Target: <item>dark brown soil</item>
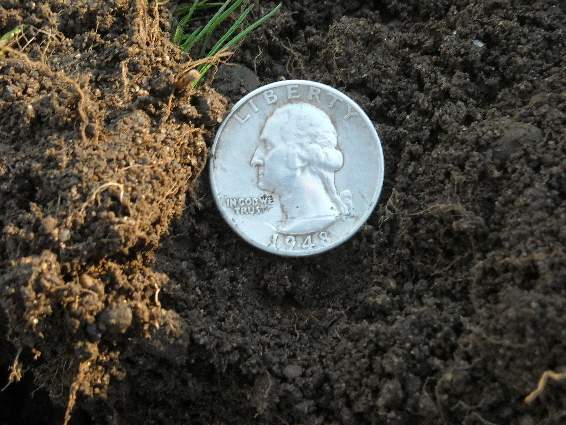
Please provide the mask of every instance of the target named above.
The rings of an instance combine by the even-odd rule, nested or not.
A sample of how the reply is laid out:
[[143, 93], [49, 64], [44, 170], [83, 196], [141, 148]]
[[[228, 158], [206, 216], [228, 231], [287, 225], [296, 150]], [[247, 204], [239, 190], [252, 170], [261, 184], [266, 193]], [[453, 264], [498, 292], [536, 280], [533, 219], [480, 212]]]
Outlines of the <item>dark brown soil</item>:
[[238, 238], [221, 219], [211, 197], [206, 172], [201, 173], [212, 134], [227, 105], [211, 88], [196, 94], [174, 92], [172, 83], [186, 60], [169, 41], [171, 21], [168, 11], [140, 0], [35, 2], [3, 0], [0, 9], [0, 34], [23, 22], [34, 38], [24, 50], [30, 60], [13, 53], [0, 58], [0, 342], [1, 388], [11, 376], [22, 379], [0, 393], [0, 424], [62, 424], [68, 402], [75, 400], [72, 424], [353, 424], [537, 425], [566, 423], [566, 382], [550, 380], [533, 404], [523, 402], [546, 370], [566, 371], [566, 3], [557, 0], [513, 1], [286, 1], [280, 15], [248, 40], [235, 58], [216, 75], [215, 87], [232, 102], [260, 84], [286, 78], [318, 80], [338, 88], [358, 101], [378, 127], [385, 150], [386, 181], [380, 204], [363, 229], [352, 240], [328, 254], [306, 259], [285, 259], [261, 253]]

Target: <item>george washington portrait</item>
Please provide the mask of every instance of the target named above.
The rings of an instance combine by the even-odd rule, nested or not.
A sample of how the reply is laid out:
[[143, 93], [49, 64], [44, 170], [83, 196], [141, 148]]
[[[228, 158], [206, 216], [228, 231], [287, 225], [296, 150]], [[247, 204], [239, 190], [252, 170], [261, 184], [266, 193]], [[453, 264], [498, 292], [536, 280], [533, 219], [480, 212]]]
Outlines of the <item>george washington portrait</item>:
[[278, 231], [287, 234], [304, 234], [317, 232], [323, 230], [341, 218], [351, 215], [351, 194], [348, 190], [338, 193], [335, 182], [335, 175], [344, 166], [344, 157], [338, 145], [337, 131], [329, 116], [322, 110], [308, 103], [291, 103], [278, 108], [266, 121], [261, 131], [258, 145], [251, 160], [251, 166], [257, 169], [257, 188], [275, 194], [280, 201], [283, 217], [279, 225]]

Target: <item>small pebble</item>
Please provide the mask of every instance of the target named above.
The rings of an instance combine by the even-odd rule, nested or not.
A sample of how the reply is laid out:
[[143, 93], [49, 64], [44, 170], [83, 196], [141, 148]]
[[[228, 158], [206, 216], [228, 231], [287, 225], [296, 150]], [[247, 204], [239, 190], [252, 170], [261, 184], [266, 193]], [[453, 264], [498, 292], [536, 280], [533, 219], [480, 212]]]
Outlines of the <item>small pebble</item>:
[[485, 45], [482, 41], [475, 39], [474, 39], [472, 43], [475, 44], [473, 45], [479, 48], [484, 48], [485, 46]]
[[69, 240], [71, 236], [71, 234], [69, 230], [67, 229], [61, 229], [59, 233], [59, 238], [61, 242], [65, 242]]
[[52, 234], [57, 228], [57, 221], [54, 217], [50, 216], [48, 216], [42, 220], [42, 225], [44, 232], [48, 234]]
[[310, 400], [306, 400], [304, 401], [299, 403], [295, 405], [295, 411], [302, 416], [305, 416], [311, 413], [315, 410], [315, 405], [314, 401]]
[[398, 408], [401, 404], [403, 399], [403, 391], [400, 383], [397, 379], [393, 379], [386, 382], [381, 389], [380, 394], [377, 400], [377, 405], [380, 410], [390, 410]]
[[303, 372], [303, 368], [301, 366], [295, 365], [289, 365], [285, 367], [283, 372], [286, 377], [291, 380], [297, 378], [301, 376]]
[[109, 333], [122, 334], [126, 332], [131, 325], [133, 318], [131, 308], [125, 303], [114, 303], [106, 308], [100, 315], [97, 321], [98, 328], [103, 331], [108, 331]]

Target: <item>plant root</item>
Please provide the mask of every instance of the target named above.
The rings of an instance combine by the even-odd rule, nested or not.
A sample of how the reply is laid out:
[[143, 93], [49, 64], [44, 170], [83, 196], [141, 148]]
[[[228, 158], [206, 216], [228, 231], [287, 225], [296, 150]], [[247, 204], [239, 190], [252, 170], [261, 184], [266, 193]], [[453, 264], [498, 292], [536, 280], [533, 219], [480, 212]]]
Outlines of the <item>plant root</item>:
[[187, 63], [183, 69], [179, 73], [174, 84], [176, 89], [183, 90], [192, 83], [198, 81], [201, 77], [200, 73], [196, 70], [197, 66], [210, 64], [215, 66], [225, 61], [222, 59], [232, 56], [233, 52], [229, 51], [220, 51], [214, 55], [197, 60], [193, 60]]
[[133, 8], [134, 12], [132, 24], [134, 39], [138, 40], [140, 45], [148, 47], [155, 46], [159, 36], [159, 8], [163, 3], [156, 1], [153, 4], [153, 16], [150, 16], [148, 0], [133, 0]]
[[124, 185], [116, 182], [108, 182], [103, 184], [94, 190], [88, 198], [83, 204], [79, 212], [80, 213], [84, 212], [89, 203], [93, 202], [100, 193], [106, 190], [111, 187], [116, 187], [120, 189], [119, 199], [121, 204], [123, 203], [124, 193]]
[[21, 346], [17, 351], [16, 355], [12, 364], [10, 368], [10, 372], [7, 383], [0, 391], [1, 392], [5, 391], [12, 383], [19, 382], [23, 376], [22, 367], [21, 362], [20, 364], [19, 358], [22, 352]]
[[[59, 73], [54, 72], [46, 63], [31, 60], [27, 55], [13, 48], [7, 46], [2, 48], [2, 51], [12, 55], [16, 58], [9, 58], [4, 60], [9, 63], [14, 62], [19, 63], [23, 62], [30, 67], [39, 69], [47, 74], [54, 80], [60, 79], [70, 85], [75, 90], [79, 97], [77, 111], [81, 120], [81, 126], [80, 131], [83, 142], [87, 142], [86, 128], [90, 125], [86, 106], [88, 103], [88, 98], [78, 83], [61, 72]], [[95, 141], [97, 136], [96, 127], [95, 128]]]
[[127, 74], [128, 72], [128, 65], [127, 60], [120, 62], [121, 74], [122, 81], [123, 87], [123, 98], [125, 102], [129, 102], [128, 90], [129, 88], [129, 82]]
[[90, 365], [90, 361], [84, 361], [79, 364], [78, 372], [71, 386], [67, 406], [65, 412], [63, 425], [68, 425], [70, 421], [75, 404], [76, 404], [77, 394], [86, 371]]
[[527, 404], [531, 404], [544, 392], [549, 380], [552, 380], [558, 382], [562, 381], [566, 381], [566, 372], [558, 372], [547, 370], [542, 375], [538, 383], [537, 388], [524, 398], [524, 402]]

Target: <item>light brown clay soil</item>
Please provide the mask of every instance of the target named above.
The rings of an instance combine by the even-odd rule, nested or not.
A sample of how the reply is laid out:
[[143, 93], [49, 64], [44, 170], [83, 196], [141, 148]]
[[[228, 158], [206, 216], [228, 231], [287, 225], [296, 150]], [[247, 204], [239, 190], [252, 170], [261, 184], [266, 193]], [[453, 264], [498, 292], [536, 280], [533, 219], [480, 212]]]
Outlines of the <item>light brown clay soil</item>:
[[[170, 42], [171, 19], [168, 10], [140, 1], [3, 1], [0, 10], [0, 34], [24, 22], [35, 37], [24, 50], [29, 60], [9, 54], [0, 61], [0, 378], [22, 377], [0, 393], [0, 424], [61, 424], [70, 398], [76, 399], [71, 424], [246, 424], [533, 425], [566, 423], [566, 382], [551, 378], [531, 404], [523, 402], [546, 370], [566, 371], [566, 4], [556, 0], [518, 1], [285, 1], [281, 14], [247, 41], [232, 61], [218, 72], [214, 85], [228, 100], [208, 88], [194, 95], [172, 89], [177, 74], [187, 60]], [[256, 86], [283, 78], [316, 80], [334, 86], [358, 101], [378, 127], [385, 150], [386, 182], [379, 206], [356, 237], [330, 253], [307, 259], [284, 259], [261, 253], [232, 234], [214, 206], [204, 165], [211, 136], [227, 107]], [[265, 11], [275, 3], [260, 2]]]

